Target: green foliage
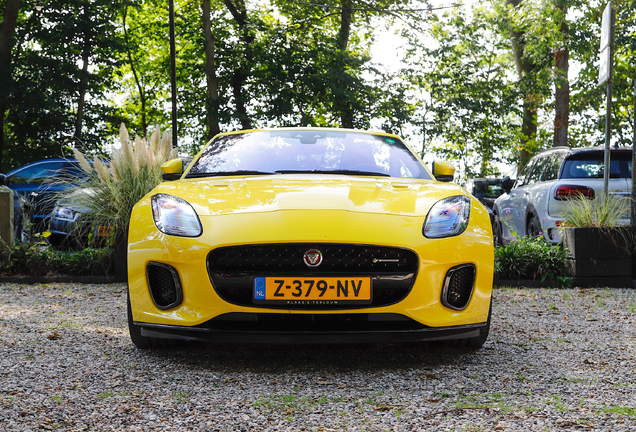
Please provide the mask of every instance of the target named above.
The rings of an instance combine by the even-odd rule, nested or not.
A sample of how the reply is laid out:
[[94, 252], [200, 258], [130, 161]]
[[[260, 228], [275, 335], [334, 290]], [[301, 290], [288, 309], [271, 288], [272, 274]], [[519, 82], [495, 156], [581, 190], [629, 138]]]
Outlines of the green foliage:
[[581, 194], [569, 200], [567, 207], [563, 210], [564, 222], [564, 226], [571, 227], [601, 227], [606, 228], [618, 226], [619, 219], [629, 217], [629, 212], [628, 200], [622, 197], [614, 195], [604, 196], [600, 196], [590, 200]]
[[112, 249], [108, 248], [100, 249], [87, 248], [82, 250], [74, 252], [66, 252], [58, 253], [58, 272], [61, 274], [87, 276], [104, 276], [112, 274], [114, 257]]
[[[604, 141], [606, 98], [606, 86], [598, 86], [599, 39], [602, 13], [608, 2], [583, 2], [577, 6], [577, 19], [570, 22], [570, 50], [572, 59], [582, 65], [571, 96], [570, 115], [571, 145], [578, 146], [601, 145]], [[616, 19], [612, 121], [612, 133], [619, 145], [628, 146], [632, 144], [632, 133], [634, 92], [633, 77], [634, 65], [633, 61], [636, 50], [636, 40], [634, 36], [636, 29], [636, 8], [631, 1], [620, 0], [612, 3], [617, 9]]]
[[105, 276], [112, 274], [113, 264], [113, 251], [109, 249], [93, 249], [89, 248], [75, 252], [61, 252], [55, 250], [42, 241], [35, 242], [20, 242], [12, 247], [7, 246], [4, 242], [0, 242], [0, 274], [7, 275], [23, 275], [34, 276], [57, 275], [98, 276]]
[[546, 280], [559, 284], [566, 284], [570, 280], [567, 276], [567, 255], [560, 245], [552, 246], [541, 237], [524, 237], [518, 238], [507, 246], [495, 248], [495, 278], [499, 279], [520, 280]]
[[[41, 158], [67, 155], [71, 145], [80, 145], [86, 152], [99, 153], [102, 144], [112, 133], [108, 126], [111, 120], [118, 124], [116, 109], [109, 103], [110, 95], [117, 86], [112, 73], [120, 45], [116, 17], [118, 4], [105, 0], [93, 0], [81, 2], [47, 2], [39, 13], [34, 10], [35, 3], [23, 2], [15, 34], [15, 43], [10, 64], [12, 70], [11, 83], [2, 85], [9, 89], [9, 98], [0, 102], [8, 104], [4, 122], [5, 146], [1, 149], [2, 172]], [[83, 132], [74, 138], [77, 116], [77, 107], [82, 86], [87, 95], [84, 101]], [[0, 17], [4, 11], [4, 4], [0, 4]]]
[[[388, 0], [380, 2], [361, 0], [329, 0], [324, 8], [310, 2], [211, 0], [211, 17], [215, 54], [215, 79], [218, 83], [218, 106], [209, 107], [200, 2], [175, 0], [179, 145], [182, 152], [195, 153], [206, 140], [208, 121], [213, 110], [223, 132], [249, 125], [260, 127], [299, 125], [373, 127], [403, 135], [424, 134], [424, 151], [458, 162], [466, 177], [497, 175], [498, 163], [516, 164], [520, 149], [532, 153], [551, 146], [553, 126], [554, 51], [568, 46], [571, 60], [582, 67], [571, 81], [569, 143], [573, 146], [599, 144], [603, 141], [605, 89], [597, 85], [599, 28], [604, 1], [523, 0], [514, 8], [505, 0], [493, 0], [438, 10], [432, 15], [395, 10], [427, 9], [424, 0]], [[14, 38], [9, 81], [1, 83], [4, 145], [1, 172], [40, 158], [67, 155], [74, 146], [86, 155], [106, 155], [122, 120], [145, 139], [156, 125], [166, 126], [170, 120], [170, 90], [167, 0], [110, 2], [102, 0], [78, 2], [47, 2], [38, 14], [31, 3], [23, 1]], [[633, 114], [633, 60], [635, 51], [636, 9], [628, 0], [618, 0], [614, 89], [613, 129], [619, 144], [630, 145]], [[369, 52], [375, 39], [393, 22], [402, 33], [407, 67], [396, 73], [383, 72], [374, 65]], [[520, 34], [521, 60], [533, 66], [519, 75], [511, 47], [511, 32]], [[82, 131], [76, 131], [81, 94], [85, 94]], [[539, 126], [537, 131], [522, 128], [529, 121]], [[342, 6], [351, 8], [349, 27]], [[231, 4], [243, 14], [232, 15]], [[240, 100], [246, 105], [242, 111], [236, 108]], [[567, 32], [560, 26], [567, 17]], [[524, 100], [529, 111], [521, 113]]]
[[420, 87], [430, 95], [430, 102], [425, 103], [427, 113], [423, 119], [428, 151], [432, 151], [445, 159], [460, 164], [460, 171], [468, 178], [493, 176], [501, 174], [497, 171], [497, 163], [508, 162], [515, 157], [515, 143], [521, 141], [518, 137], [520, 120], [518, 105], [520, 94], [514, 80], [510, 78], [510, 70], [514, 65], [510, 53], [509, 42], [498, 37], [497, 17], [490, 10], [474, 8], [471, 17], [461, 9], [430, 18], [425, 30], [437, 43], [433, 49], [426, 40], [420, 50], [421, 56], [415, 57], [409, 77], [414, 85]]

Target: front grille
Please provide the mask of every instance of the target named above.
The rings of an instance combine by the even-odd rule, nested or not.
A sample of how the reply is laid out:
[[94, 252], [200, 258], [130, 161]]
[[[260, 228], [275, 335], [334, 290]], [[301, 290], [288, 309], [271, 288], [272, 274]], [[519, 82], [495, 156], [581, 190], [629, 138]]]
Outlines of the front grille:
[[463, 310], [468, 304], [472, 295], [475, 279], [475, 274], [476, 270], [474, 264], [467, 264], [451, 268], [447, 273], [442, 292], [442, 303], [448, 307], [457, 310]]
[[[282, 244], [247, 245], [218, 248], [208, 254], [207, 262], [210, 279], [219, 296], [230, 303], [246, 306], [274, 308], [286, 308], [290, 306], [258, 304], [254, 304], [254, 278], [278, 276], [328, 277], [369, 276], [372, 281], [372, 303], [363, 307], [388, 305], [398, 302], [408, 294], [414, 283], [419, 261], [416, 253], [407, 249], [382, 246], [364, 245], [306, 243]], [[318, 249], [322, 254], [322, 263], [316, 267], [308, 267], [303, 258], [305, 253], [312, 249]], [[347, 308], [362, 307], [344, 304], [342, 305], [302, 305], [303, 309]]]
[[153, 301], [158, 308], [163, 309], [169, 309], [181, 303], [182, 299], [182, 292], [179, 277], [176, 269], [168, 265], [154, 262], [150, 262], [147, 266], [147, 276], [148, 284]]

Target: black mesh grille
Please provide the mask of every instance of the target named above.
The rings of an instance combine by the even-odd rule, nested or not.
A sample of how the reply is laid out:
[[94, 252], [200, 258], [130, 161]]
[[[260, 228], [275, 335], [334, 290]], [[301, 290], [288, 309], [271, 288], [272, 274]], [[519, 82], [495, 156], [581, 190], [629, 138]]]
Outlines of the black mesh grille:
[[471, 297], [473, 289], [475, 277], [475, 265], [463, 265], [449, 270], [446, 277], [442, 301], [447, 305], [455, 309], [462, 309], [466, 307]]
[[[414, 283], [419, 261], [417, 254], [411, 250], [391, 247], [366, 245], [303, 243], [284, 244], [247, 245], [219, 248], [210, 252], [208, 256], [208, 268], [213, 287], [224, 300], [234, 304], [261, 307], [282, 307], [284, 306], [258, 305], [254, 304], [254, 278], [272, 276], [303, 276], [307, 277], [334, 276], [370, 276], [372, 281], [372, 306], [381, 306], [396, 303], [406, 296]], [[318, 267], [308, 267], [303, 260], [304, 253], [311, 249], [319, 249], [324, 260]], [[303, 309], [324, 309], [326, 306], [302, 306]], [[328, 307], [331, 308], [352, 308], [351, 304]]]
[[147, 270], [148, 283], [153, 300], [158, 307], [165, 309], [177, 305], [181, 300], [181, 292], [179, 284], [178, 276], [175, 269], [164, 264], [154, 263], [148, 263]]
[[303, 255], [308, 249], [318, 248], [322, 253], [324, 263], [310, 271], [317, 273], [343, 272], [347, 273], [390, 272], [411, 272], [417, 269], [418, 262], [417, 255], [411, 250], [389, 247], [358, 245], [330, 244], [275, 244], [273, 245], [250, 245], [215, 249], [208, 255], [208, 264], [211, 271], [218, 272], [232, 272], [241, 271], [287, 273], [295, 274], [299, 272], [306, 272], [308, 268], [303, 261]]

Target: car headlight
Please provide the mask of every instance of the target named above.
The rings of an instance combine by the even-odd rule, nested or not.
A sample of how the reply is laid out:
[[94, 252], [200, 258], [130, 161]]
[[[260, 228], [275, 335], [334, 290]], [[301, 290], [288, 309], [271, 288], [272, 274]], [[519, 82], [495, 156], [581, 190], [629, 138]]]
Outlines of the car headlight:
[[183, 199], [172, 195], [164, 194], [157, 194], [152, 196], [151, 201], [154, 222], [158, 229], [164, 233], [177, 236], [190, 237], [196, 237], [202, 234], [202, 226], [197, 214], [191, 205]]
[[469, 222], [471, 203], [470, 198], [461, 195], [459, 196], [453, 196], [439, 201], [433, 205], [426, 218], [423, 228], [423, 233], [426, 238], [439, 238], [455, 236], [464, 232]]
[[60, 219], [72, 220], [74, 221], [79, 214], [79, 213], [75, 212], [71, 209], [55, 205], [53, 212], [54, 217], [56, 217]]

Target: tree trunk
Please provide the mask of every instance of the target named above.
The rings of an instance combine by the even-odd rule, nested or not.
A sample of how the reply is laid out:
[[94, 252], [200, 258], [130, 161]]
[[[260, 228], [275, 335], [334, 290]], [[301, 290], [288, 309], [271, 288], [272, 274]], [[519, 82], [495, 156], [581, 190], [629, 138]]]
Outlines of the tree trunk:
[[241, 38], [244, 45], [245, 53], [243, 60], [239, 66], [232, 75], [230, 81], [233, 91], [236, 109], [236, 113], [241, 124], [242, 129], [252, 129], [252, 124], [247, 112], [246, 103], [246, 97], [244, 93], [244, 88], [251, 71], [253, 59], [251, 45], [254, 40], [254, 37], [248, 25], [246, 6], [244, 0], [224, 0], [224, 3], [230, 12], [239, 27], [241, 34]]
[[[336, 110], [340, 116], [341, 123], [341, 127], [350, 128], [354, 128], [353, 119], [354, 121], [353, 109], [349, 99], [353, 96], [348, 84], [349, 77], [345, 68], [345, 63], [341, 61], [337, 70], [339, 77], [337, 81], [341, 87], [335, 93], [335, 106]], [[341, 0], [342, 7], [340, 28], [337, 43], [338, 56], [344, 59], [346, 57], [353, 14], [352, 4], [352, 0]]]
[[83, 62], [79, 85], [79, 90], [78, 105], [76, 119], [74, 136], [76, 143], [82, 143], [81, 138], [81, 134], [82, 128], [87, 85], [88, 81], [88, 67], [91, 48], [91, 37], [90, 32], [91, 26], [89, 16], [89, 8], [88, 1], [85, 0], [83, 4], [84, 8], [84, 18], [83, 22], [84, 28], [84, 42], [82, 54], [82, 62]]
[[124, 6], [123, 17], [123, 23], [124, 39], [125, 39], [127, 55], [131, 69], [136, 85], [138, 89], [141, 106], [141, 123], [143, 136], [147, 137], [146, 103], [146, 97], [144, 89], [142, 84], [139, 79], [130, 48], [130, 43], [126, 26], [127, 6]]
[[11, 66], [13, 43], [14, 45], [14, 34], [17, 22], [18, 15], [21, 5], [21, 0], [7, 0], [2, 22], [0, 22], [0, 166], [2, 166], [3, 154], [5, 147], [5, 134], [4, 121], [6, 113], [9, 108], [9, 101], [13, 85]]
[[563, 39], [563, 45], [560, 50], [555, 50], [555, 96], [554, 142], [552, 146], [568, 146], [568, 140], [569, 104], [570, 97], [568, 73], [569, 65], [568, 34], [569, 29], [565, 17], [566, 10], [565, 5], [565, 0], [557, 0], [556, 6], [562, 13], [562, 21], [560, 29]]
[[206, 102], [207, 112], [207, 140], [211, 139], [220, 132], [218, 117], [219, 106], [218, 87], [218, 82], [216, 74], [215, 45], [214, 47], [215, 39], [211, 31], [211, 21], [210, 17], [211, 9], [211, 0], [203, 0], [202, 5], [202, 17], [205, 42], [205, 67], [207, 90], [207, 98]]
[[[523, 107], [522, 130], [521, 144], [519, 148], [519, 165], [518, 170], [520, 172], [532, 156], [529, 145], [536, 139], [537, 127], [537, 101], [535, 96], [528, 91], [523, 96]], [[513, 53], [519, 77], [522, 81], [530, 73], [534, 70], [536, 65], [527, 61], [524, 57], [525, 42], [524, 33], [514, 30], [511, 26], [510, 35]], [[520, 4], [522, 0], [506, 0], [506, 4], [516, 7]]]

